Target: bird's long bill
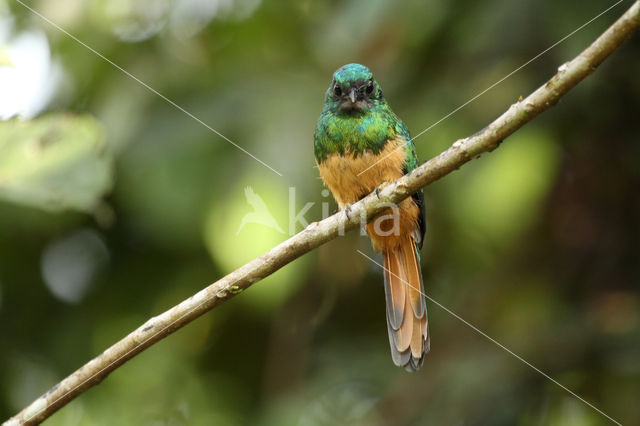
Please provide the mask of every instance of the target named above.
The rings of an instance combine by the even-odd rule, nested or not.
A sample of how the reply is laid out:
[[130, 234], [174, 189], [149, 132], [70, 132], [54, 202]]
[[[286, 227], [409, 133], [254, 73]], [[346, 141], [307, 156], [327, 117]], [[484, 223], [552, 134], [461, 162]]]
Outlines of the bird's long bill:
[[355, 103], [356, 101], [356, 89], [352, 87], [349, 93], [349, 97], [352, 103]]

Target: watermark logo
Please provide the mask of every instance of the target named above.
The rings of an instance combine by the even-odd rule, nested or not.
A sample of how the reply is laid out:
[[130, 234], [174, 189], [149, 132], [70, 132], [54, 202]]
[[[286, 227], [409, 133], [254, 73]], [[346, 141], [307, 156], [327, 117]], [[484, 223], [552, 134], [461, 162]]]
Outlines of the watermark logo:
[[245, 198], [247, 202], [253, 209], [253, 211], [249, 212], [242, 217], [240, 225], [236, 233], [237, 236], [245, 226], [245, 225], [250, 223], [263, 225], [284, 234], [285, 232], [280, 226], [273, 215], [271, 213], [263, 199], [254, 191], [252, 187], [248, 186], [245, 189]]
[[[237, 236], [247, 224], [259, 224], [277, 231], [282, 234], [296, 235], [296, 228], [305, 228], [309, 225], [306, 216], [317, 203], [308, 201], [300, 210], [296, 206], [296, 187], [289, 187], [288, 208], [288, 232], [284, 231], [270, 211], [262, 197], [255, 192], [252, 187], [248, 186], [244, 190], [246, 202], [254, 209], [242, 217], [241, 222], [236, 232]], [[374, 233], [381, 236], [399, 235], [400, 230], [399, 223], [399, 209], [397, 205], [389, 203], [384, 211], [370, 221], [372, 225]], [[329, 190], [323, 189], [320, 196], [324, 199], [321, 203], [321, 219], [326, 219], [332, 214], [328, 200], [330, 195]], [[366, 230], [367, 224], [366, 217], [361, 217], [360, 235], [368, 235]], [[339, 231], [339, 235], [344, 235], [345, 230], [343, 226]]]

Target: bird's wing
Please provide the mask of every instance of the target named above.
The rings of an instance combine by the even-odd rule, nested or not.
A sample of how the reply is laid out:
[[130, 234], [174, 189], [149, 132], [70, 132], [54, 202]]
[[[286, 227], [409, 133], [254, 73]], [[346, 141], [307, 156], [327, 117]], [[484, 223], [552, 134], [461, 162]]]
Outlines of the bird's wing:
[[[409, 131], [402, 121], [398, 119], [396, 126], [396, 133], [403, 138], [405, 142], [404, 148], [405, 152], [405, 162], [403, 170], [403, 175], [414, 169], [420, 164], [417, 155], [415, 145], [411, 138]], [[422, 189], [412, 195], [412, 199], [420, 209], [420, 213], [418, 217], [418, 228], [414, 234], [414, 238], [419, 248], [421, 248], [423, 243], [424, 237], [426, 230], [426, 225], [424, 199], [424, 195]]]

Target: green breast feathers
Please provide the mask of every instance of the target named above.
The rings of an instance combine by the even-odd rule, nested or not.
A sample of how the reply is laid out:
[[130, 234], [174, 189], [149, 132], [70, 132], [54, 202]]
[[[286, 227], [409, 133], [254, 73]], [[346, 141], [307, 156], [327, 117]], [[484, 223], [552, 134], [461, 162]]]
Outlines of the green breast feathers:
[[367, 150], [377, 154], [384, 149], [386, 142], [400, 135], [409, 140], [408, 133], [402, 123], [385, 104], [371, 109], [365, 113], [341, 113], [325, 108], [318, 121], [314, 138], [314, 152], [318, 162], [324, 161], [329, 154], [336, 153], [342, 155], [349, 153], [356, 156]]

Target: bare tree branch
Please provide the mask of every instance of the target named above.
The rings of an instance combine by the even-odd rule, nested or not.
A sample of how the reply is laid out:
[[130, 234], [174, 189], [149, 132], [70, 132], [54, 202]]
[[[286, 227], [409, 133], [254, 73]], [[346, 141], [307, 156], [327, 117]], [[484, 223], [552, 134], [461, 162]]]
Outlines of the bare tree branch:
[[223, 302], [233, 297], [295, 259], [349, 230], [356, 228], [362, 222], [380, 212], [390, 203], [397, 203], [427, 185], [455, 170], [470, 160], [496, 148], [503, 140], [539, 114], [557, 103], [561, 97], [592, 72], [640, 26], [640, 0], [637, 0], [620, 18], [583, 52], [571, 61], [562, 65], [551, 79], [526, 98], [510, 106], [508, 110], [479, 133], [457, 141], [447, 150], [396, 181], [382, 188], [378, 196], [371, 194], [352, 206], [349, 217], [341, 212], [321, 221], [310, 224], [306, 229], [212, 284], [168, 311], [150, 319], [134, 331], [93, 359], [44, 394], [15, 416], [5, 422], [5, 426], [24, 424], [38, 424], [89, 388], [97, 384], [118, 367], [147, 348]]

